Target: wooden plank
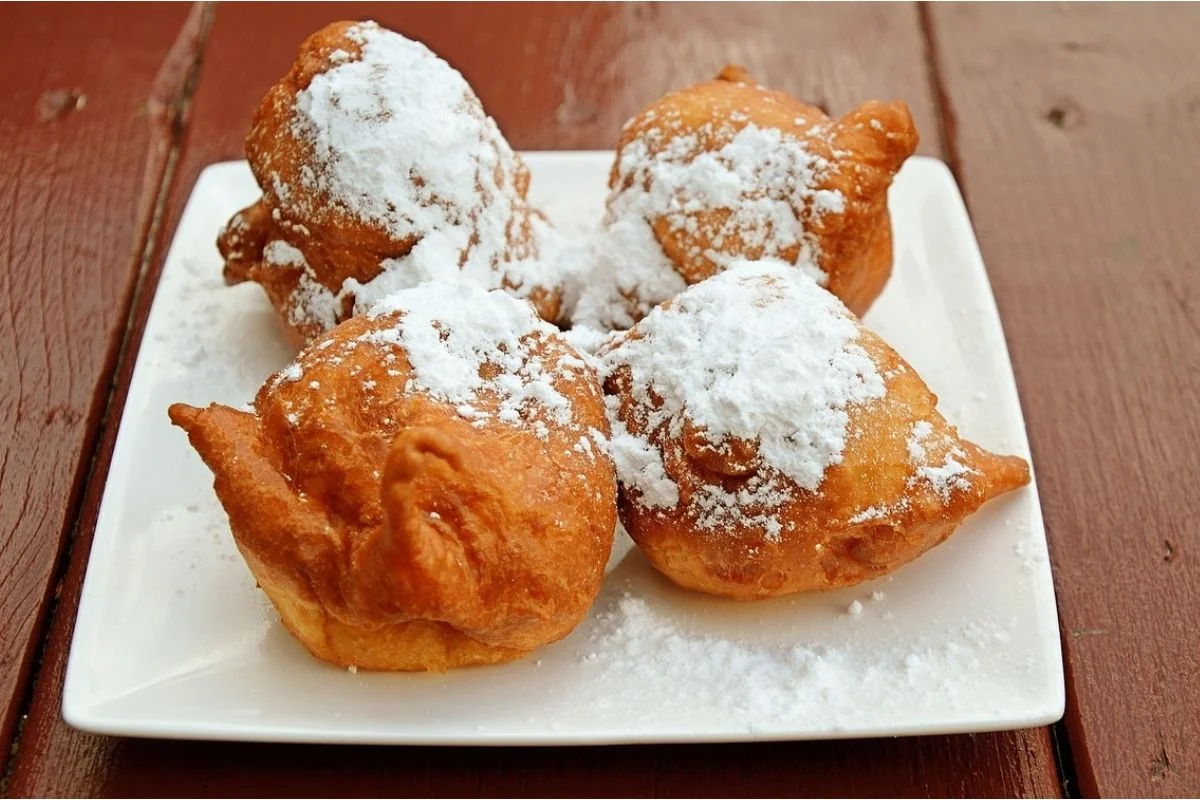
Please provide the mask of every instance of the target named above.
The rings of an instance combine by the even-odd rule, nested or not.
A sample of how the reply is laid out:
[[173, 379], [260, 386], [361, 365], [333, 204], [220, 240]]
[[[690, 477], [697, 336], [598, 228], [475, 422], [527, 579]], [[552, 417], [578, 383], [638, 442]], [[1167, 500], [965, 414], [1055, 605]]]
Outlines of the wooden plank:
[[1001, 736], [972, 736], [809, 743], [583, 748], [447, 748], [274, 745], [79, 738], [74, 747], [58, 751], [56, 762], [39, 766], [37, 780], [28, 781], [22, 759], [10, 791], [18, 797], [51, 790], [58, 795], [136, 797], [219, 796], [566, 797], [748, 797], [853, 796], [1012, 797], [1041, 796], [1054, 787], [1037, 784], [1030, 776], [1054, 769], [1041, 755], [1014, 750]]
[[1195, 625], [1200, 602], [1200, 499], [1195, 486], [1200, 466], [1200, 240], [1195, 233], [1200, 194], [1200, 81], [1195, 48], [1200, 38], [1200, 7], [1054, 4], [1023, 7], [1021, 13], [988, 6], [932, 6], [938, 70], [956, 125], [955, 151], [1006, 328], [1027, 415], [1051, 544], [1068, 667], [1068, 731], [1081, 788], [1086, 796], [1194, 796], [1200, 792], [1200, 681], [1200, 629]]
[[[906, 98], [927, 133], [923, 152], [940, 152], [917, 14], [911, 5], [848, 7], [571, 6], [413, 5], [380, 7], [307, 5], [286, 11], [241, 4], [220, 7], [207, 51], [178, 182], [167, 206], [167, 230], [172, 230], [197, 174], [211, 161], [241, 157], [241, 141], [258, 98], [289, 65], [299, 40], [325, 22], [341, 17], [370, 17], [426, 41], [464, 71], [517, 148], [609, 148], [623, 119], [665, 90], [713, 74], [726, 60], [743, 61], [763, 80], [840, 111], [869, 96]], [[696, 794], [848, 794], [1058, 796], [1058, 782], [1047, 731], [879, 741], [741, 746], [539, 749], [354, 748], [139, 741], [83, 735], [64, 726], [58, 714], [63, 671], [78, 594], [114, 434], [108, 430], [100, 446], [95, 478], [87, 490], [76, 553], [72, 560], [10, 786], [12, 794], [286, 794]], [[129, 379], [127, 361], [119, 379], [118, 409]], [[139, 333], [147, 310], [145, 302], [135, 315]]]
[[188, 11], [187, 7], [137, 9], [11, 5], [0, 11], [0, 250], [0, 394], [0, 652], [0, 761], [6, 758], [41, 637], [63, 546], [74, 520], [129, 310], [130, 300], [167, 155], [168, 138], [158, 108], [172, 102], [173, 74], [159, 72]]

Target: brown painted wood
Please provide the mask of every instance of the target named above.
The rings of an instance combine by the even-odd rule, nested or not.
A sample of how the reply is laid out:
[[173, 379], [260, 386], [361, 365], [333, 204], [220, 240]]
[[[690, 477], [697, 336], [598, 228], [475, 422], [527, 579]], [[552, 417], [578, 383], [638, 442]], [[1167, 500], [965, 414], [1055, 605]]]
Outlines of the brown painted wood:
[[1012, 10], [985, 6], [932, 6], [939, 72], [955, 121], [958, 164], [1005, 324], [1027, 416], [1050, 541], [1068, 664], [1068, 730], [1081, 787], [1086, 795], [1138, 796], [1200, 794], [1200, 681], [1200, 494], [1200, 240], [1195, 231], [1200, 192], [1200, 79], [1195, 47], [1200, 38], [1200, 9], [1194, 6], [1054, 4]]
[[[47, 791], [70, 796], [280, 796], [589, 797], [966, 796], [1039, 796], [1051, 788], [1031, 780], [1031, 776], [1054, 769], [1041, 755], [1016, 750], [999, 735], [790, 744], [577, 748], [507, 748], [483, 749], [270, 745], [129, 740], [81, 740], [61, 758], [81, 757], [82, 766], [63, 761], [40, 766], [41, 776], [31, 784], [14, 778], [13, 795], [39, 794]], [[67, 770], [68, 776], [48, 775], [55, 770]]]
[[221, 9], [206, 61], [187, 166], [196, 170], [213, 161], [244, 157], [243, 140], [258, 102], [273, 83], [290, 67], [300, 42], [313, 31], [333, 20], [370, 18], [425, 42], [464, 73], [513, 146], [520, 149], [612, 149], [621, 123], [666, 91], [713, 76], [729, 61], [743, 62], [758, 79], [839, 113], [868, 98], [904, 98], [911, 104], [919, 129], [929, 132], [920, 152], [939, 155], [937, 125], [919, 28], [912, 8], [823, 11], [819, 9], [710, 4], [671, 5], [619, 4], [513, 6], [506, 4], [345, 4], [311, 4], [287, 13], [257, 3]]
[[0, 350], [0, 547], [0, 759], [6, 758], [52, 596], [62, 548], [74, 520], [123, 331], [156, 191], [165, 165], [165, 135], [155, 128], [155, 103], [168, 99], [169, 80], [155, 81], [168, 50], [189, 10], [185, 7], [148, 9], [7, 5], [0, 10]]
[[[838, 111], [871, 96], [907, 98], [927, 135], [923, 152], [938, 154], [939, 145], [918, 18], [912, 6], [845, 7], [573, 6], [299, 6], [286, 9], [229, 4], [219, 8], [205, 57], [179, 177], [166, 208], [166, 229], [172, 231], [197, 175], [208, 162], [241, 156], [241, 140], [259, 96], [288, 66], [300, 39], [329, 19], [369, 16], [427, 42], [465, 72], [514, 145], [520, 148], [609, 148], [621, 121], [663, 91], [713, 73], [728, 60], [745, 62], [760, 78]], [[90, 540], [115, 433], [108, 429], [99, 447], [96, 471], [85, 498], [78, 539], [8, 790], [14, 795], [338, 794], [497, 795], [909, 795], [1058, 796], [1057, 776], [1047, 730], [918, 739], [742, 746], [514, 749], [363, 748], [140, 741], [85, 735], [67, 728], [58, 716], [63, 671]], [[123, 404], [129, 361], [121, 369], [113, 412]], [[140, 336], [148, 306], [148, 295], [135, 314], [134, 342]]]

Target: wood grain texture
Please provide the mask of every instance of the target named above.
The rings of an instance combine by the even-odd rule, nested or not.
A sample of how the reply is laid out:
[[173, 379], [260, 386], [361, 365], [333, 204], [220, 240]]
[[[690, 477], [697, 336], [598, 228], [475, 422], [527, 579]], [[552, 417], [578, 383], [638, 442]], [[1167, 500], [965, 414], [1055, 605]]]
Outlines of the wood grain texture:
[[[993, 736], [974, 736], [811, 743], [585, 748], [449, 748], [270, 745], [139, 740], [81, 740], [73, 750], [61, 752], [61, 758], [83, 757], [84, 769], [66, 760], [40, 766], [41, 776], [31, 783], [13, 776], [12, 794], [22, 796], [49, 791], [57, 795], [135, 797], [207, 796], [582, 797], [737, 797], [874, 796], [991, 797], [1041, 796], [1046, 791], [1029, 777], [1052, 767], [1033, 751], [1016, 753]], [[66, 771], [68, 777], [45, 774]]]
[[956, 123], [959, 169], [1003, 316], [1027, 416], [1051, 548], [1068, 669], [1068, 729], [1081, 789], [1088, 796], [1194, 796], [1200, 792], [1200, 681], [1200, 629], [1200, 494], [1200, 245], [1195, 220], [1200, 201], [1200, 82], [1194, 46], [1200, 39], [1200, 9], [1194, 6], [1052, 4], [1012, 10], [984, 6], [932, 8], [939, 72]]
[[[761, 79], [839, 112], [870, 96], [908, 99], [926, 136], [922, 151], [937, 155], [939, 146], [917, 14], [912, 6], [845, 7], [573, 6], [414, 5], [371, 7], [304, 5], [281, 11], [252, 5], [220, 6], [204, 60], [178, 179], [165, 210], [166, 230], [173, 230], [197, 175], [210, 162], [239, 157], [253, 109], [269, 85], [288, 68], [301, 38], [332, 19], [370, 17], [427, 42], [463, 71], [517, 148], [610, 148], [622, 121], [662, 92], [713, 73], [728, 60], [745, 62]], [[1058, 796], [1058, 783], [1048, 735], [1045, 729], [988, 735], [852, 742], [727, 746], [539, 749], [450, 749], [317, 747], [124, 740], [80, 734], [60, 722], [60, 692], [75, 608], [115, 433], [105, 432], [79, 526], [80, 533], [10, 784], [13, 795], [339, 794], [490, 795], [745, 795]], [[130, 374], [128, 360], [121, 369], [113, 413], [119, 413]], [[148, 295], [135, 314], [134, 342], [145, 324]]]
[[6, 758], [42, 630], [64, 542], [73, 523], [129, 307], [152, 208], [144, 200], [156, 190], [165, 164], [164, 140], [154, 129], [157, 77], [166, 53], [188, 12], [187, 7], [139, 9], [59, 6], [52, 12], [43, 7], [9, 5], [0, 10], [0, 248], [0, 424], [0, 752]]
[[243, 140], [259, 100], [294, 61], [300, 41], [326, 23], [340, 19], [370, 19], [421, 40], [463, 72], [512, 145], [519, 149], [612, 149], [622, 122], [665, 92], [713, 76], [728, 62], [742, 62], [762, 81], [839, 114], [869, 98], [908, 100], [919, 128], [929, 132], [920, 152], [938, 155], [936, 120], [917, 17], [911, 6], [833, 11], [805, 7], [703, 4], [541, 4], [536, 9], [504, 4], [367, 4], [311, 4], [285, 15], [264, 5], [246, 4], [219, 9], [212, 48], [206, 62], [188, 164], [197, 169], [214, 161], [244, 157]]

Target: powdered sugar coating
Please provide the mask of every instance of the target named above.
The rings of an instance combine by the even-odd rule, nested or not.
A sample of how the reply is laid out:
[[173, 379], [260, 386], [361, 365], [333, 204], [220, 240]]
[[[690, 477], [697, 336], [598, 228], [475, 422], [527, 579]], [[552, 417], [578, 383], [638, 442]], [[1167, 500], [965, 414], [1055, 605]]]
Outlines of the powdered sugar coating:
[[[591, 325], [628, 328], [655, 305], [677, 294], [686, 285], [680, 267], [667, 256], [654, 225], [664, 225], [670, 233], [681, 233], [691, 259], [703, 258], [720, 270], [745, 257], [785, 258], [823, 284], [828, 278], [818, 265], [818, 241], [809, 229], [812, 221], [845, 211], [845, 198], [839, 191], [820, 188], [821, 179], [832, 169], [827, 160], [811, 151], [800, 137], [777, 129], [748, 124], [737, 130], [725, 122], [707, 124], [695, 132], [667, 134], [672, 126], [656, 127], [625, 145], [617, 157], [604, 227], [597, 237], [586, 285], [581, 289], [572, 320]], [[704, 142], [716, 138], [725, 144], [707, 151]]]
[[[501, 396], [497, 419], [514, 424], [527, 417], [531, 409], [563, 426], [571, 422], [571, 404], [553, 385], [554, 378], [533, 355], [538, 345], [536, 335], [556, 336], [558, 330], [538, 318], [529, 304], [515, 300], [499, 290], [487, 291], [480, 287], [432, 283], [392, 295], [372, 308], [368, 316], [375, 317], [399, 313], [395, 326], [366, 335], [371, 344], [394, 343], [403, 346], [412, 370], [412, 387], [453, 405], [471, 405], [485, 389]], [[567, 375], [584, 365], [577, 359], [562, 359], [559, 365]]]
[[287, 192], [280, 200], [302, 202], [314, 195], [327, 198], [356, 219], [385, 229], [395, 241], [404, 241], [434, 231], [468, 232], [481, 227], [480, 240], [484, 250], [503, 248], [509, 218], [508, 193], [518, 167], [515, 157], [462, 75], [420, 43], [366, 21], [348, 29], [347, 36], [360, 45], [360, 57], [336, 59], [332, 67], [314, 76], [307, 87], [296, 95], [290, 132], [311, 147], [311, 164], [300, 173], [306, 193]]
[[695, 525], [698, 530], [708, 532], [722, 531], [748, 527], [762, 530], [766, 540], [770, 542], [780, 542], [783, 531], [783, 525], [775, 513], [793, 498], [791, 487], [786, 485], [777, 475], [760, 476], [756, 475], [749, 479], [744, 487], [736, 491], [728, 491], [715, 484], [702, 484], [690, 499], [699, 513]]
[[[648, 446], [661, 449], [663, 440], [678, 440], [686, 424], [717, 450], [734, 440], [753, 444], [758, 479], [746, 482], [744, 496], [709, 497], [701, 510], [711, 518], [719, 510], [760, 516], [787, 501], [792, 484], [808, 492], [818, 491], [827, 468], [841, 462], [849, 419], [846, 407], [882, 397], [886, 388], [868, 353], [856, 343], [859, 327], [840, 303], [804, 273], [780, 262], [743, 262], [687, 290], [668, 305], [653, 310], [623, 341], [600, 355], [605, 375], [624, 374], [628, 384], [627, 426], [643, 433]], [[619, 478], [638, 495], [664, 497], [661, 488], [646, 484], [646, 472], [624, 469], [618, 458]], [[769, 473], [787, 479], [782, 484], [763, 476]]]
[[838, 191], [817, 188], [821, 177], [831, 169], [829, 162], [811, 152], [800, 138], [776, 129], [748, 124], [717, 150], [704, 151], [700, 132], [676, 136], [660, 148], [643, 138], [635, 139], [621, 151], [616, 168], [616, 184], [629, 187], [613, 196], [609, 212], [614, 218], [636, 213], [651, 220], [664, 219], [671, 230], [696, 230], [701, 224], [695, 215], [724, 210], [728, 213], [708, 235], [714, 248], [703, 255], [725, 266], [735, 260], [719, 250], [726, 238], [737, 237], [744, 247], [762, 251], [763, 257], [777, 257], [790, 248], [801, 246], [800, 263], [812, 264], [814, 237], [804, 231], [803, 218], [845, 211], [845, 197]]
[[305, 373], [319, 365], [339, 366], [362, 347], [371, 347], [372, 361], [382, 368], [389, 381], [359, 378], [365, 405], [387, 405], [398, 388], [403, 394], [420, 393], [454, 408], [457, 414], [479, 428], [494, 422], [532, 430], [540, 439], [548, 439], [550, 426], [578, 429], [573, 438], [590, 437], [594, 428], [577, 423], [570, 399], [560, 389], [573, 381], [600, 400], [592, 369], [561, 340], [557, 329], [540, 319], [529, 304], [500, 291], [475, 286], [433, 282], [393, 294], [368, 312], [366, 318], [377, 322], [352, 338], [329, 337], [309, 347], [293, 364], [276, 375], [275, 382], [309, 380]]
[[[350, 26], [339, 34], [350, 44], [329, 54], [307, 85], [276, 98], [269, 114], [300, 146], [279, 148], [274, 139], [255, 140], [250, 156], [272, 209], [274, 226], [292, 232], [289, 257], [275, 261], [303, 271], [298, 289], [288, 298], [289, 322], [322, 333], [352, 313], [361, 314], [392, 293], [433, 281], [474, 283], [534, 299], [547, 317], [557, 314], [558, 251], [562, 237], [525, 201], [528, 173], [462, 75], [420, 43], [366, 21]], [[321, 251], [332, 231], [346, 231], [347, 241], [333, 243], [368, 263], [355, 271]], [[309, 249], [310, 231], [296, 220], [325, 225]], [[273, 130], [264, 122], [255, 129]]]
[[607, 331], [629, 329], [657, 304], [676, 295], [687, 287], [687, 283], [664, 253], [649, 223], [640, 215], [608, 220], [603, 228], [577, 244], [575, 250], [577, 269], [567, 277], [574, 282], [576, 300], [570, 315], [573, 326]]
[[977, 470], [965, 464], [967, 455], [952, 437], [947, 436], [941, 444], [943, 449], [948, 448], [941, 465], [930, 463], [928, 450], [933, 442], [933, 427], [928, 421], [918, 421], [913, 426], [906, 443], [911, 463], [915, 470], [913, 477], [909, 481], [909, 486], [923, 480], [936, 493], [943, 503], [948, 503], [953, 491], [968, 491], [972, 488], [970, 476], [979, 474]]
[[[766, 644], [697, 632], [643, 598], [626, 593], [615, 597], [597, 613], [579, 659], [585, 668], [620, 685], [634, 683], [649, 696], [689, 709], [700, 699], [725, 719], [752, 729], [770, 729], [805, 718], [833, 727], [852, 724], [915, 696], [925, 702], [967, 707], [973, 698], [971, 684], [954, 684], [953, 675], [977, 673], [981, 660], [1011, 644], [1012, 629], [992, 620], [973, 620], [950, 632], [945, 639], [923, 638], [897, 645], [847, 643], [838, 645], [800, 640], [785, 644]], [[862, 624], [865, 609], [858, 599], [845, 607], [848, 625]]]
[[303, 268], [308, 265], [302, 252], [284, 240], [274, 240], [267, 243], [263, 251], [263, 262], [269, 266]]
[[618, 415], [616, 397], [607, 397], [606, 401], [612, 433], [606, 449], [616, 465], [619, 478], [628, 485], [637, 487], [640, 502], [648, 508], [672, 508], [679, 502], [679, 489], [666, 472], [661, 452], [644, 437], [631, 433]]

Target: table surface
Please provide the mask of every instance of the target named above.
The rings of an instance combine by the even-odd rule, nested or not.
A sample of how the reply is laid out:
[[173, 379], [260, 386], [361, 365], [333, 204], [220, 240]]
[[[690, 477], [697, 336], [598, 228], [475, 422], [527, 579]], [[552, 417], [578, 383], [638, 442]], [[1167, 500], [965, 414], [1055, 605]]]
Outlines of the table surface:
[[[339, 794], [498, 795], [1194, 795], [1200, 792], [1200, 631], [1200, 492], [1200, 238], [1193, 227], [1200, 202], [1200, 6], [1055, 5], [657, 5], [194, 5], [7, 5], [0, 7], [0, 572], [0, 747], [4, 795]], [[456, 749], [294, 746], [128, 740], [82, 734], [61, 722], [60, 693], [75, 611], [121, 409], [165, 248], [199, 172], [214, 161], [240, 157], [252, 110], [308, 33], [338, 18], [371, 18], [424, 41], [463, 71], [516, 149], [608, 149], [622, 121], [665, 91], [705, 78], [728, 62], [744, 63], [757, 78], [838, 114], [868, 97], [907, 99], [924, 134], [920, 152], [947, 160], [967, 198], [1004, 322], [1038, 471], [1062, 626], [1068, 695], [1066, 719], [1050, 728], [988, 734], [822, 743], [538, 749]]]

